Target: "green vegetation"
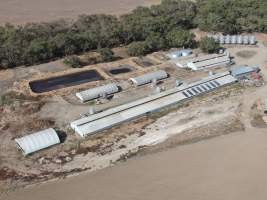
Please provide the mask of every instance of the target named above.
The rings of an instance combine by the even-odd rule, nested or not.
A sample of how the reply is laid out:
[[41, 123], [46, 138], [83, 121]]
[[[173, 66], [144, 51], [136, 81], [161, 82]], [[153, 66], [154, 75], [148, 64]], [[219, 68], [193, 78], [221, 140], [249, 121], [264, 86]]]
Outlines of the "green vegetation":
[[147, 52], [148, 54], [148, 48], [146, 44], [146, 42], [132, 42], [128, 47], [128, 54], [131, 56], [141, 56], [146, 54]]
[[174, 29], [168, 33], [166, 37], [167, 41], [169, 47], [185, 47], [185, 48], [189, 47], [193, 47], [195, 43], [194, 38], [195, 37], [194, 34], [190, 33], [188, 30]]
[[75, 55], [67, 56], [63, 61], [65, 64], [71, 67], [76, 68], [80, 68], [84, 66], [89, 65], [105, 62], [109, 62], [115, 60], [114, 54], [110, 48], [101, 48], [100, 50], [99, 48], [96, 52], [92, 52], [88, 54], [80, 56]]
[[109, 48], [101, 48], [103, 49], [99, 49], [98, 52], [101, 56], [103, 61], [103, 62], [107, 62], [112, 61], [115, 59], [114, 56], [114, 55], [113, 51]]
[[0, 107], [7, 105], [13, 105], [15, 100], [11, 96], [7, 95], [4, 95], [0, 96]]
[[[267, 0], [197, 0], [196, 2], [184, 0], [163, 0], [161, 4], [149, 7], [139, 7], [130, 13], [119, 17], [108, 15], [83, 15], [73, 22], [68, 22], [63, 20], [46, 23], [30, 23], [23, 26], [15, 26], [8, 24], [0, 27], [0, 68], [11, 68], [20, 65], [31, 65], [75, 54], [80, 54], [89, 51], [99, 49], [100, 54], [108, 61], [113, 59], [113, 53], [107, 49], [122, 45], [129, 45], [129, 51], [131, 55], [143, 55], [150, 52], [171, 47], [193, 47], [195, 44], [194, 39], [194, 35], [189, 32], [189, 29], [198, 27], [206, 31], [220, 31], [224, 33], [237, 33], [245, 31], [249, 32], [256, 31], [267, 33]], [[90, 63], [98, 62], [93, 57]]]
[[75, 55], [70, 56], [66, 57], [63, 61], [65, 64], [70, 66], [74, 68], [78, 68], [82, 67], [82, 65], [81, 61], [79, 57]]
[[215, 39], [209, 37], [205, 37], [203, 38], [202, 38], [199, 44], [200, 49], [204, 52], [209, 53], [213, 53], [218, 52], [218, 51], [220, 48], [219, 42], [218, 44], [215, 40]]
[[226, 34], [232, 34], [244, 32], [254, 32], [254, 31], [267, 33], [267, 0], [197, 0], [198, 13], [196, 18], [196, 22], [201, 29], [207, 31], [217, 31], [222, 32]]

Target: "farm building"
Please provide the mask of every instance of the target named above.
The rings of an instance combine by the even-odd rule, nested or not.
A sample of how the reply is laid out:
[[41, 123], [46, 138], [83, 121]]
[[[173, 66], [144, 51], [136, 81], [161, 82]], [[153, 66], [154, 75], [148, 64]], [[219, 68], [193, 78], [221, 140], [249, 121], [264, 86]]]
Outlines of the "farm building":
[[166, 55], [168, 58], [172, 59], [176, 59], [180, 57], [184, 57], [188, 56], [192, 54], [192, 50], [188, 49], [182, 49], [184, 50], [174, 51], [173, 51]]
[[87, 90], [77, 93], [76, 94], [77, 97], [83, 102], [85, 102], [91, 100], [108, 95], [113, 94], [119, 91], [119, 89], [117, 85], [113, 83], [105, 85], [102, 86]]
[[161, 70], [157, 71], [150, 73], [140, 76], [128, 79], [132, 82], [132, 83], [138, 86], [150, 83], [154, 81], [155, 80], [159, 80], [163, 79], [168, 78], [168, 74], [164, 70]]
[[58, 135], [54, 129], [50, 128], [49, 129], [43, 130], [26, 136], [19, 138], [15, 139], [15, 141], [17, 144], [17, 145], [22, 151], [24, 155], [27, 155], [35, 152], [49, 147], [60, 143], [60, 139], [59, 139]]
[[231, 75], [237, 78], [240, 78], [253, 73], [256, 72], [257, 74], [260, 70], [259, 67], [242, 66], [241, 66], [233, 68], [230, 71]]
[[183, 68], [189, 68], [195, 71], [209, 69], [207, 68], [222, 66], [230, 65], [231, 61], [229, 54], [225, 53], [223, 54], [211, 54], [204, 56], [194, 58], [190, 60], [185, 60], [176, 62], [176, 66]]
[[122, 123], [145, 115], [152, 112], [155, 112], [165, 107], [173, 105], [184, 100], [193, 98], [193, 97], [207, 93], [216, 89], [232, 83], [236, 82], [236, 79], [232, 76], [228, 73], [222, 73], [207, 77], [199, 81], [190, 84], [184, 87], [177, 87], [139, 100], [116, 107], [107, 110], [87, 117], [82, 118], [71, 123], [71, 127], [82, 137], [85, 137], [107, 129]]

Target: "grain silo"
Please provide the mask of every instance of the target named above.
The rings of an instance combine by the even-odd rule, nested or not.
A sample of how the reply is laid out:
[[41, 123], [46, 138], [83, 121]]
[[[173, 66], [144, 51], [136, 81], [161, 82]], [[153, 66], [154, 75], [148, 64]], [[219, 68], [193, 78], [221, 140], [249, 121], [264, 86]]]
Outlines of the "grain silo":
[[216, 42], [220, 42], [220, 36], [218, 35], [214, 35], [212, 36], [213, 38]]
[[220, 44], [224, 44], [225, 43], [225, 39], [224, 35], [220, 35], [219, 38], [219, 42]]
[[237, 42], [237, 37], [238, 36], [234, 35], [232, 36], [231, 37], [231, 44], [236, 44]]
[[249, 38], [246, 34], [244, 37], [243, 35], [243, 44], [245, 45], [249, 44]]
[[225, 38], [225, 44], [230, 44], [231, 42], [231, 36], [229, 35], [228, 34]]
[[242, 35], [238, 35], [237, 38], [237, 44], [243, 44], [243, 36]]
[[249, 44], [251, 45], [255, 45], [256, 44], [256, 40], [255, 36], [250, 36], [249, 39]]

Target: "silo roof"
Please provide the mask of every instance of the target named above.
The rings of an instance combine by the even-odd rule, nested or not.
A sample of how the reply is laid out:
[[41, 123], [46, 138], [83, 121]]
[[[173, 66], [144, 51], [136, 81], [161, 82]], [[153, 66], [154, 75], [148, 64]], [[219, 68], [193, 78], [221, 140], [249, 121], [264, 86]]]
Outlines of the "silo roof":
[[114, 83], [110, 83], [112, 84], [109, 84], [94, 88], [77, 93], [76, 94], [77, 97], [83, 102], [85, 102], [94, 99], [98, 98], [102, 95], [108, 94], [107, 95], [115, 93], [119, 91], [119, 90], [118, 86]]
[[141, 85], [142, 85], [152, 82], [154, 79], [159, 80], [167, 78], [168, 76], [167, 72], [163, 70], [158, 70], [160, 71], [157, 71], [150, 73], [140, 76], [128, 79], [138, 86]]
[[57, 133], [56, 132], [53, 128], [49, 128], [23, 137], [15, 139], [15, 141], [24, 154], [27, 155], [40, 150], [51, 146], [56, 144], [60, 143], [60, 140]]

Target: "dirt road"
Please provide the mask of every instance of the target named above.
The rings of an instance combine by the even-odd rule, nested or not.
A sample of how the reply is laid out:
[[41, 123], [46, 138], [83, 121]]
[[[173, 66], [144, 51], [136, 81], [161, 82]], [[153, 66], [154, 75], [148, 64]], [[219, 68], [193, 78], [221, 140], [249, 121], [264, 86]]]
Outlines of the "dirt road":
[[14, 193], [7, 197], [2, 197], [2, 199], [11, 200], [32, 200], [61, 199], [70, 200], [75, 199], [79, 200], [94, 199], [108, 200], [141, 199], [151, 200], [174, 199], [190, 199], [234, 200], [239, 199], [248, 200], [255, 199], [260, 200], [266, 199], [267, 195], [265, 184], [267, 180], [266, 165], [267, 148], [266, 147], [267, 135], [264, 130], [258, 130], [253, 132], [239, 133], [223, 136], [193, 144], [179, 147], [155, 154], [145, 156], [104, 170], [89, 174], [86, 173], [75, 177], [60, 181], [50, 183], [23, 191]]
[[79, 15], [84, 14], [94, 14], [98, 13], [113, 14], [119, 14], [126, 13], [138, 6], [142, 5], [145, 6], [161, 2], [158, 0], [74, 0], [48, 0], [44, 1], [40, 0], [0, 0], [0, 24], [3, 24], [7, 22], [18, 24], [29, 22], [49, 21], [58, 19], [63, 18], [71, 19], [75, 18]]

